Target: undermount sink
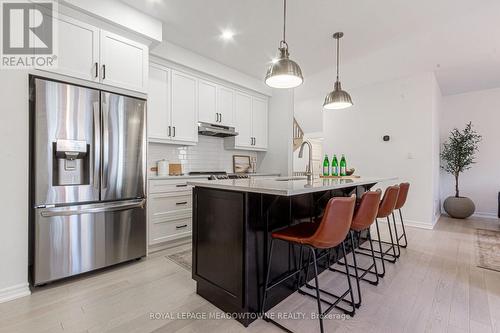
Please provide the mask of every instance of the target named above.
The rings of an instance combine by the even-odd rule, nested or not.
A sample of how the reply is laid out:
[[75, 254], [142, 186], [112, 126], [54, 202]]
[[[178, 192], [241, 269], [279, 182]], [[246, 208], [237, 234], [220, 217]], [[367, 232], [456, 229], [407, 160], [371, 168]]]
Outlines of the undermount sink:
[[304, 176], [294, 176], [292, 177], [283, 177], [275, 178], [275, 181], [288, 181], [301, 180], [305, 180], [308, 178]]

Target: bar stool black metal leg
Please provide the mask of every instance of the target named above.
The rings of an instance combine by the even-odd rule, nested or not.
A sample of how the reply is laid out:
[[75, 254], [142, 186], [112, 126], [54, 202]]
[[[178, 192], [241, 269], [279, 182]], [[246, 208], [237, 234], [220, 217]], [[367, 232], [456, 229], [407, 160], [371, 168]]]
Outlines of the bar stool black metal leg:
[[[342, 248], [344, 259], [346, 263], [345, 267], [346, 269], [346, 274], [348, 283], [349, 291], [351, 299], [352, 311], [351, 317], [354, 316], [355, 312], [355, 308], [356, 306], [355, 302], [354, 297], [352, 286], [350, 278], [349, 266], [347, 263], [347, 254], [345, 248], [344, 242], [342, 242]], [[359, 287], [359, 280], [358, 282], [358, 289]], [[360, 297], [360, 302], [361, 300], [361, 295]], [[354, 253], [354, 248], [353, 251]]]
[[[352, 252], [354, 266], [356, 281], [357, 287], [358, 301], [356, 302], [355, 303], [353, 299], [353, 305], [358, 309], [361, 305], [362, 298], [360, 288], [360, 278], [359, 276], [357, 262], [354, 249], [355, 249], [354, 239], [353, 235], [353, 231], [350, 231], [349, 233], [352, 249], [351, 254]], [[349, 265], [348, 264], [347, 258], [344, 254], [344, 259], [346, 266], [346, 270]], [[347, 278], [350, 280], [350, 277]], [[352, 292], [351, 295], [352, 297]]]
[[261, 309], [261, 313], [264, 319], [266, 319], [267, 318], [265, 314], [265, 304], [267, 296], [270, 273], [271, 265], [272, 255], [274, 244], [274, 240], [272, 237], [270, 247], [269, 258], [267, 267], [266, 278], [264, 286], [264, 292], [263, 296]]
[[396, 247], [394, 242], [392, 230], [389, 216], [387, 216], [387, 222], [389, 230], [390, 239], [391, 241], [391, 247], [393, 252], [393, 256], [395, 259], [399, 257], [399, 256], [396, 252]]
[[298, 269], [299, 273], [297, 274], [296, 291], [299, 289], [301, 282], [301, 276], [303, 261], [303, 245], [300, 245], [300, 253], [299, 258]]
[[318, 276], [318, 272], [317, 265], [316, 256], [314, 248], [310, 247], [309, 247], [313, 260], [314, 268], [316, 293], [318, 310], [318, 316], [320, 324], [320, 329], [321, 333], [324, 333], [323, 320], [323, 316], [321, 306], [321, 301], [319, 285]]
[[377, 218], [375, 222], [376, 226], [377, 234], [379, 246], [380, 253], [380, 257], [382, 264], [382, 273], [378, 275], [381, 277], [384, 277], [385, 275], [385, 267], [384, 256], [383, 252], [381, 238], [380, 239], [380, 234], [378, 222]]
[[399, 238], [397, 230], [395, 217], [394, 212], [390, 215], [392, 215], [393, 224], [395, 231], [395, 237], [397, 245], [398, 255], [398, 259], [400, 256], [401, 252], [400, 247]]
[[374, 252], [372, 240], [371, 233], [370, 229], [368, 229], [368, 240], [370, 244], [370, 247], [373, 261], [373, 265], [375, 270], [375, 275], [376, 279], [375, 283], [373, 283], [371, 284], [378, 285], [379, 281], [379, 276], [376, 261], [375, 252]]
[[403, 233], [402, 237], [403, 235], [405, 242], [405, 244], [404, 245], [400, 245], [404, 248], [406, 248], [408, 244], [407, 239], [405, 228], [403, 220], [402, 212], [400, 208], [399, 210], [399, 213], [402, 227]]

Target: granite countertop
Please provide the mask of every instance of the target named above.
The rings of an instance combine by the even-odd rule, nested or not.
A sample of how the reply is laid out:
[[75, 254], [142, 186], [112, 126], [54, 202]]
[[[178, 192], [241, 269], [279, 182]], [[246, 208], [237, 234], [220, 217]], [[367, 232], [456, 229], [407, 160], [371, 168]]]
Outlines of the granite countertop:
[[[291, 196], [301, 194], [324, 191], [343, 188], [356, 186], [397, 180], [397, 177], [384, 178], [370, 177], [365, 177], [354, 179], [325, 179], [315, 178], [313, 182], [309, 183], [304, 177], [275, 177], [273, 178], [256, 178], [228, 180], [196, 180], [188, 181], [188, 184], [195, 186], [244, 192], [248, 192], [268, 194], [284, 196]], [[285, 180], [290, 178], [295, 178], [295, 180]]]

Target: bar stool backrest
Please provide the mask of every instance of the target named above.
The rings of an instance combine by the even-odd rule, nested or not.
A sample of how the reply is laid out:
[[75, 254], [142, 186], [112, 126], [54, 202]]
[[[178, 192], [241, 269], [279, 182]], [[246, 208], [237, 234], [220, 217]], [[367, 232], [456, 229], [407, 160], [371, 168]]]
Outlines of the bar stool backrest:
[[395, 207], [398, 196], [399, 190], [399, 186], [397, 185], [392, 185], [394, 186], [389, 186], [385, 191], [382, 201], [380, 203], [377, 218], [384, 218], [390, 215], [393, 211]]
[[395, 209], [401, 209], [404, 205], [406, 201], [410, 185], [410, 183], [406, 182], [405, 183], [401, 183], [399, 186], [400, 188], [396, 204]]
[[375, 191], [370, 191], [366, 192], [362, 195], [360, 203], [357, 208], [355, 212], [351, 226], [351, 230], [360, 231], [368, 229], [374, 222], [377, 216], [378, 211], [381, 198], [383, 192], [379, 189]]
[[314, 234], [304, 241], [305, 244], [308, 244], [316, 248], [332, 248], [344, 241], [349, 231], [351, 224], [355, 206], [356, 196], [352, 195], [351, 197], [337, 197], [331, 198], [328, 202], [322, 219]]

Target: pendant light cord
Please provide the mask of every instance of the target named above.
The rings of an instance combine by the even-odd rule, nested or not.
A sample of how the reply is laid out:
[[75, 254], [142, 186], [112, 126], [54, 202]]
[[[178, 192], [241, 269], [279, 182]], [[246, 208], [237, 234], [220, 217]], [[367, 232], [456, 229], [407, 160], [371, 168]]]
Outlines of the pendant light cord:
[[336, 80], [339, 81], [339, 48], [340, 38], [337, 38], [337, 65], [336, 76]]
[[286, 42], [286, 4], [287, 4], [286, 0], [283, 0], [283, 36], [282, 40], [280, 44], [284, 45], [288, 50], [288, 46]]

